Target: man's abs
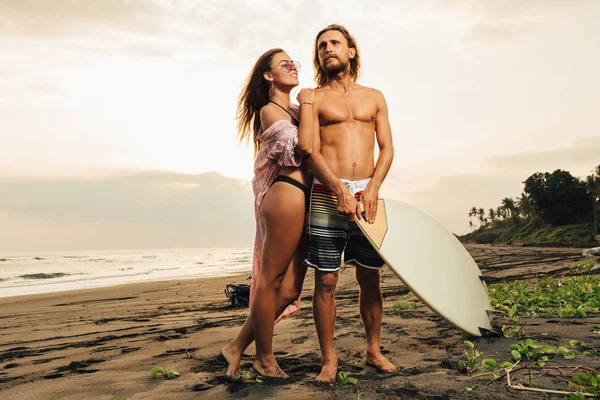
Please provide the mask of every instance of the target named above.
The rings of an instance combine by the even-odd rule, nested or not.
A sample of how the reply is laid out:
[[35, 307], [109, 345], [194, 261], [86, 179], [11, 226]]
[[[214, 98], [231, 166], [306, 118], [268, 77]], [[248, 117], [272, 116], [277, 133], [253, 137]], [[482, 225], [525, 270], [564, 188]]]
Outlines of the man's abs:
[[348, 123], [331, 125], [320, 128], [321, 145], [320, 152], [327, 162], [332, 171], [340, 178], [351, 180], [359, 180], [369, 178], [373, 175], [374, 169], [374, 128], [372, 124]]

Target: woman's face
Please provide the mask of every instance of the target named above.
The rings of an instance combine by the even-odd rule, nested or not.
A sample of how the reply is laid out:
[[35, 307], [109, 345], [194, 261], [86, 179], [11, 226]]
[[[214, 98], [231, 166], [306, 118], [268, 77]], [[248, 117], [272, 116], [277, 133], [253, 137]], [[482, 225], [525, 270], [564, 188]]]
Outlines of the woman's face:
[[292, 61], [288, 54], [284, 52], [279, 52], [273, 58], [271, 64], [271, 69], [269, 72], [273, 79], [273, 82], [278, 86], [287, 86], [294, 87], [299, 84], [298, 73], [300, 63]]

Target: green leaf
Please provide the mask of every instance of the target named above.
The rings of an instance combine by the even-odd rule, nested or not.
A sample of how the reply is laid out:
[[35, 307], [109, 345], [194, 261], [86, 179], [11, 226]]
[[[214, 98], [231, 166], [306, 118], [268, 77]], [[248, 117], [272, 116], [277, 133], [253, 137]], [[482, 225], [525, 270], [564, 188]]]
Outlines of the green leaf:
[[574, 340], [571, 340], [569, 343], [572, 348], [573, 346], [577, 345], [578, 341]]
[[555, 346], [548, 345], [544, 345], [539, 348], [543, 353], [550, 354], [554, 354], [557, 352], [558, 348]]
[[471, 341], [465, 340], [464, 343], [468, 348], [473, 349], [474, 349], [474, 345]]
[[151, 371], [151, 376], [155, 376], [157, 373], [161, 373], [165, 370], [161, 367], [154, 367]]
[[539, 346], [538, 342], [531, 339], [527, 339], [526, 342], [526, 346], [529, 348], [533, 349], [537, 349]]
[[514, 316], [516, 315], [518, 311], [517, 304], [514, 304], [508, 311], [508, 316], [509, 318]]
[[510, 368], [514, 366], [514, 364], [507, 361], [503, 363], [502, 363], [501, 367], [504, 369]]
[[513, 357], [516, 361], [520, 361], [522, 358], [521, 353], [515, 350], [512, 350], [511, 353]]
[[487, 370], [491, 372], [494, 372], [497, 366], [497, 362], [495, 360], [491, 359], [483, 359], [482, 362], [482, 367]]
[[571, 351], [563, 353], [564, 358], [567, 360], [574, 359], [575, 357], [575, 356], [574, 352]]

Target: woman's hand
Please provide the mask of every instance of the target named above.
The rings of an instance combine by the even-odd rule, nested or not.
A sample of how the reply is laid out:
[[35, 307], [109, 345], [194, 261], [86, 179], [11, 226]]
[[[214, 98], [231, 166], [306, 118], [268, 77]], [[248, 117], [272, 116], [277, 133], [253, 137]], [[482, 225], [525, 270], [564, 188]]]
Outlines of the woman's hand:
[[314, 97], [315, 89], [311, 88], [303, 88], [299, 93], [297, 96], [297, 100], [300, 104], [301, 107], [304, 104], [311, 105], [313, 101]]

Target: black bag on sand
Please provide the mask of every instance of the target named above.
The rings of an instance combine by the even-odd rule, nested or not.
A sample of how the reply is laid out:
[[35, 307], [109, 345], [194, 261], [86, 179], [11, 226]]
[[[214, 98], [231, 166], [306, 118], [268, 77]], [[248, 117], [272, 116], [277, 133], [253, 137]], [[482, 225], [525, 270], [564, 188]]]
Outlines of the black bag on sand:
[[246, 284], [227, 284], [225, 291], [226, 296], [230, 299], [232, 306], [237, 307], [248, 307], [249, 303], [250, 291], [250, 285]]

